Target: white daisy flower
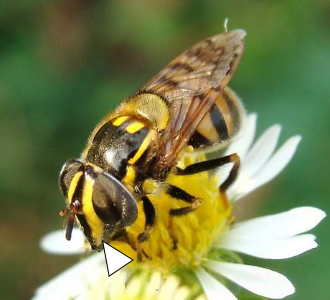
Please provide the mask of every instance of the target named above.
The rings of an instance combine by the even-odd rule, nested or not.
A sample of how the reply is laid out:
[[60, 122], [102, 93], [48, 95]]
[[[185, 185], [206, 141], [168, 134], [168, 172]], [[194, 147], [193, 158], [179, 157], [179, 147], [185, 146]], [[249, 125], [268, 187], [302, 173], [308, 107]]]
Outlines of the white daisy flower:
[[[325, 217], [325, 213], [317, 208], [307, 207], [296, 208], [286, 212], [234, 224], [232, 205], [241, 198], [272, 179], [288, 164], [294, 154], [301, 137], [295, 136], [286, 141], [279, 149], [275, 151], [281, 127], [277, 124], [271, 127], [252, 145], [254, 139], [256, 126], [256, 115], [252, 114], [247, 117], [241, 136], [227, 148], [226, 154], [238, 153], [241, 159], [241, 167], [236, 181], [227, 191], [228, 198], [220, 196], [218, 186], [227, 176], [230, 168], [221, 168], [213, 173], [204, 172], [187, 176], [168, 175], [168, 182], [185, 190], [202, 200], [202, 205], [192, 213], [179, 217], [173, 218], [170, 232], [168, 210], [180, 207], [180, 203], [175, 202], [165, 192], [149, 196], [155, 206], [157, 215], [157, 222], [151, 233], [149, 240], [141, 245], [148, 258], [139, 263], [135, 261], [129, 265], [133, 271], [145, 267], [154, 272], [169, 273], [174, 269], [179, 269], [183, 274], [178, 273], [182, 278], [194, 271], [201, 285], [201, 291], [207, 299], [233, 300], [237, 298], [222, 281], [222, 277], [227, 279], [255, 294], [273, 299], [281, 299], [295, 292], [291, 282], [283, 275], [267, 269], [243, 264], [234, 252], [242, 253], [265, 259], [282, 259], [292, 257], [317, 247], [314, 235], [304, 233], [312, 229]], [[64, 233], [59, 236], [46, 236], [41, 243], [44, 250], [63, 255]], [[128, 240], [133, 246], [138, 234], [144, 229], [144, 217], [140, 206], [139, 217], [133, 225], [127, 228]], [[83, 279], [84, 270], [79, 270], [78, 275], [68, 275], [79, 282], [74, 295], [84, 295], [89, 281], [89, 274]], [[64, 274], [54, 281], [59, 285], [46, 285], [38, 290], [37, 296], [43, 291], [59, 288], [70, 289], [70, 279]], [[131, 258], [136, 258], [136, 253], [131, 246], [123, 242], [115, 241], [110, 244]], [[69, 253], [83, 252], [83, 237], [79, 231], [72, 234], [76, 237], [75, 245], [69, 251]], [[103, 269], [90, 266], [87, 272], [93, 271], [92, 280], [106, 276], [105, 264]], [[179, 162], [181, 168], [205, 157], [201, 156], [190, 155]], [[173, 232], [177, 241], [177, 249], [173, 250]], [[95, 264], [94, 260], [92, 256], [90, 263]]]

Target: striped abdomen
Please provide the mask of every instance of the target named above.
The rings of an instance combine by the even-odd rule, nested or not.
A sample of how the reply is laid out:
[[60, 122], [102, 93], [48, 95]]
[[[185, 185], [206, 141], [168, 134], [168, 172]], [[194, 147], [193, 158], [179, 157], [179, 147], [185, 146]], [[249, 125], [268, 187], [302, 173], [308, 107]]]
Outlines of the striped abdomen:
[[244, 109], [240, 101], [235, 93], [227, 87], [224, 89], [223, 93], [218, 95], [217, 99], [210, 109], [203, 118], [197, 127], [196, 130], [190, 139], [188, 144], [192, 146], [197, 150], [199, 149], [203, 150], [209, 147], [221, 147], [238, 133], [241, 126]]

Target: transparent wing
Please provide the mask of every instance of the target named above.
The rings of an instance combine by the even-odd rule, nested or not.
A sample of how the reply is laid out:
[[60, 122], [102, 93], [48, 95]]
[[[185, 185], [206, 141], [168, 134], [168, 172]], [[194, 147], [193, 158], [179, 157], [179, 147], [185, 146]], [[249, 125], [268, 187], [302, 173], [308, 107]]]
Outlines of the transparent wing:
[[166, 129], [163, 136], [162, 143], [159, 150], [162, 154], [162, 158], [164, 165], [172, 165], [181, 149], [185, 146], [204, 116], [211, 108], [220, 94], [227, 85], [237, 67], [242, 55], [244, 46], [243, 41], [246, 34], [244, 30], [235, 30], [230, 32], [226, 32], [206, 39], [199, 42], [176, 58], [155, 76], [144, 85], [141, 90], [154, 93], [164, 98], [168, 104], [171, 120]]

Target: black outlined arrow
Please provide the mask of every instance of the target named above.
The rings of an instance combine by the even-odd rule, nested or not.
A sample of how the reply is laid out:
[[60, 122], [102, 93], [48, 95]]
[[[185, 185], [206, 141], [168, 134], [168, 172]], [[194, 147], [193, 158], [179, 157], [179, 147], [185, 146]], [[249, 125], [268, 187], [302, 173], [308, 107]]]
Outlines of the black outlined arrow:
[[103, 243], [104, 253], [108, 272], [108, 276], [110, 276], [117, 272], [117, 271], [121, 269], [128, 264], [134, 260], [123, 253], [106, 243], [106, 242], [102, 241]]

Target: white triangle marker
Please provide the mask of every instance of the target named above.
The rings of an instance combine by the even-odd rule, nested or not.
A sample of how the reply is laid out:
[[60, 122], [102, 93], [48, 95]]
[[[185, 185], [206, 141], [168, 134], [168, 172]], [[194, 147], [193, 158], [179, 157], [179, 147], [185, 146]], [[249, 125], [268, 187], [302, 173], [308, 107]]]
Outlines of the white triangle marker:
[[106, 243], [106, 242], [102, 241], [103, 243], [104, 253], [107, 266], [108, 274], [108, 276], [110, 276], [128, 264], [133, 261], [133, 259], [127, 256], [118, 250]]

